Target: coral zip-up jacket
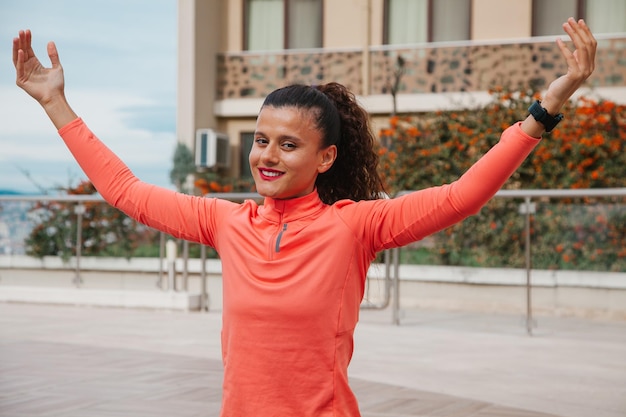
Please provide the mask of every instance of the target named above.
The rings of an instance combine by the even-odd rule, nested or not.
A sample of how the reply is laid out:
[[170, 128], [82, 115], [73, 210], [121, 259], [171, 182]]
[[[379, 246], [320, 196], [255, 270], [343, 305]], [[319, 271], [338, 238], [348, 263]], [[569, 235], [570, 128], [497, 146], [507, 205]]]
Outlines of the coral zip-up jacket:
[[220, 255], [223, 268], [223, 314], [222, 347], [224, 370], [222, 417], [296, 417], [359, 416], [358, 404], [348, 384], [348, 367], [353, 351], [353, 335], [358, 319], [367, 269], [378, 251], [408, 244], [449, 226], [478, 211], [499, 189], [539, 141], [525, 134], [517, 123], [505, 131], [499, 143], [456, 182], [415, 192], [396, 199], [354, 202], [346, 200], [330, 205], [323, 204], [316, 193], [292, 200], [265, 199], [263, 206], [249, 200], [240, 204], [218, 199], [189, 196], [139, 181], [124, 164], [77, 119], [58, 131], [74, 156], [105, 200], [137, 220], [174, 236], [214, 247]]

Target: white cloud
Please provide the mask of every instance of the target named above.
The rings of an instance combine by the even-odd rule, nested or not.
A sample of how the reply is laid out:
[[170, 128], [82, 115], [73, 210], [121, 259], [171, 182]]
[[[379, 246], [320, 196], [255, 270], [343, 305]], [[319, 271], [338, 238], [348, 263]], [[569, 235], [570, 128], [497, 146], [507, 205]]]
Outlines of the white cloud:
[[[83, 119], [94, 133], [129, 166], [142, 179], [164, 186], [169, 186], [168, 173], [171, 168], [173, 152], [176, 141], [174, 132], [156, 132], [144, 129], [130, 128], [124, 121], [124, 108], [135, 106], [148, 106], [157, 104], [150, 100], [132, 95], [124, 95], [97, 90], [66, 92], [72, 98], [70, 103], [79, 116]], [[58, 172], [45, 172], [46, 180], [52, 175], [57, 183], [67, 184], [68, 180], [68, 167], [72, 167], [84, 178], [52, 124], [38, 104], [15, 86], [13, 89], [0, 88], [0, 94], [15, 103], [2, 116], [0, 123], [6, 127], [0, 134], [0, 163], [10, 165], [1, 171], [0, 188], [11, 188], [15, 177], [8, 174], [18, 166], [30, 172], [36, 177], [41, 170], [38, 164], [58, 162]], [[160, 169], [164, 175], [156, 175], [155, 169]]]
[[[32, 28], [35, 51], [44, 65], [50, 65], [44, 45], [51, 39], [57, 43], [66, 78], [66, 95], [73, 108], [103, 142], [122, 158], [141, 179], [163, 186], [170, 186], [168, 177], [175, 145], [176, 29], [176, 0], [96, 0], [88, 2], [81, 0], [24, 0], [20, 2], [1, 2], [0, 9], [0, 56], [10, 63], [11, 41], [19, 29]], [[15, 85], [13, 70], [9, 63], [0, 74], [0, 188], [33, 189], [33, 184], [19, 170], [27, 170], [32, 177], [46, 183], [67, 184], [69, 178], [85, 177], [58, 136], [54, 127], [38, 104]]]

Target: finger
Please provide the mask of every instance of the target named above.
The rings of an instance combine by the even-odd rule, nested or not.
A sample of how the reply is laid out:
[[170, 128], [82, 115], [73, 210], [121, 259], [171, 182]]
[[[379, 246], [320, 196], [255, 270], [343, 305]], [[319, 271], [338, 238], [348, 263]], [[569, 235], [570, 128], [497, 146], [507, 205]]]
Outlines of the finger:
[[19, 37], [14, 37], [16, 38], [13, 38], [12, 60], [13, 60], [14, 66], [17, 66], [18, 51], [20, 49], [19, 46]]
[[47, 45], [47, 52], [52, 65], [52, 68], [57, 68], [60, 66], [60, 62], [57, 49], [54, 42], [50, 41]]
[[588, 55], [591, 71], [593, 71], [595, 67], [595, 57], [597, 49], [597, 41], [594, 36], [590, 28], [586, 24], [585, 20], [580, 19], [579, 24], [585, 33], [589, 48], [588, 51]]
[[591, 31], [582, 18], [576, 22], [572, 17], [563, 26], [565, 30], [573, 41], [576, 48], [579, 49], [583, 49], [587, 52], [594, 53], [595, 48], [597, 43]]
[[571, 51], [563, 40], [557, 37], [557, 45], [559, 48], [563, 57], [565, 58], [568, 68], [571, 72], [571, 70], [579, 71], [579, 64], [573, 52]]
[[25, 41], [25, 45], [23, 45], [23, 48], [26, 53], [26, 54], [25, 58], [28, 59], [35, 56], [34, 49], [33, 51], [32, 44], [32, 35], [31, 30], [27, 29], [24, 31], [25, 37], [24, 35]]
[[563, 24], [563, 28], [572, 40], [574, 44], [576, 61], [577, 66], [581, 68], [583, 72], [591, 73], [594, 65], [596, 42], [591, 32], [582, 19], [577, 22], [571, 17], [567, 22]]
[[584, 43], [582, 39], [582, 34], [578, 30], [578, 23], [574, 19], [570, 17], [562, 26], [564, 30], [568, 35], [576, 48], [583, 47]]
[[[23, 51], [26, 52], [26, 31], [22, 30], [20, 30], [18, 34], [18, 49]], [[28, 58], [26, 55], [26, 59]]]
[[24, 74], [24, 52], [21, 48], [17, 52], [15, 68], [16, 66], [16, 83], [21, 86], [21, 81], [19, 81], [23, 78]]

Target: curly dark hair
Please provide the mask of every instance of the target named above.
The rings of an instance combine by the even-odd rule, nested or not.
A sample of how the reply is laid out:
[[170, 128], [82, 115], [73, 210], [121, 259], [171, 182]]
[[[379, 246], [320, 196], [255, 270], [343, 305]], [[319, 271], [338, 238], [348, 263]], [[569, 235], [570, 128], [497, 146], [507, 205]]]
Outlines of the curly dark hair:
[[357, 102], [353, 93], [340, 83], [332, 82], [324, 85], [310, 86], [297, 84], [277, 89], [266, 97], [263, 106], [282, 107], [293, 107], [311, 111], [317, 127], [322, 134], [324, 148], [333, 145], [337, 146], [337, 157], [332, 167], [317, 177], [316, 184], [318, 193], [322, 201], [329, 205], [344, 198], [356, 201], [377, 199], [381, 197], [384, 191], [383, 183], [377, 171], [378, 155], [375, 148], [376, 140], [369, 123], [369, 115]]

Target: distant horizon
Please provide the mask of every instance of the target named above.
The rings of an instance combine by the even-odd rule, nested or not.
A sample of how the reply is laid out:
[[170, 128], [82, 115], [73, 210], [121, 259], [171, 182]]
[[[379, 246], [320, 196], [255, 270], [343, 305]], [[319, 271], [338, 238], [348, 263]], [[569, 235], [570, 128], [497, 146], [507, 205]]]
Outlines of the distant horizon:
[[27, 193], [21, 192], [15, 190], [9, 189], [4, 189], [0, 188], [0, 195], [31, 195], [31, 193]]
[[31, 191], [20, 191], [12, 189], [10, 189], [0, 188], [0, 196], [35, 196], [39, 195], [43, 196], [46, 195], [50, 195], [48, 194], [44, 194], [43, 192]]

